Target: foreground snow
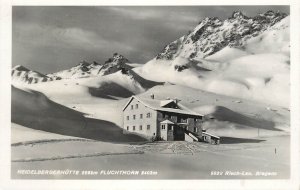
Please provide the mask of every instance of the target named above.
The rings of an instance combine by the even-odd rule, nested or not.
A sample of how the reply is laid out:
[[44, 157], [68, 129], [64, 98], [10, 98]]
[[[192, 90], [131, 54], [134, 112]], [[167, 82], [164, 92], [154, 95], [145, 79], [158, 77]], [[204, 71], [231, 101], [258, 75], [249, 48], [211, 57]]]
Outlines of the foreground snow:
[[58, 134], [46, 132], [44, 131], [31, 129], [14, 123], [11, 123], [11, 143], [13, 144], [20, 143], [18, 144], [23, 144], [27, 142], [34, 142], [56, 140], [66, 140], [81, 139], [76, 137], [70, 136], [60, 135]]
[[[279, 178], [281, 179], [289, 177], [289, 150], [287, 147], [289, 143], [289, 136], [281, 136], [279, 137], [273, 137], [253, 139], [226, 139], [220, 146], [199, 143], [177, 142], [166, 142], [150, 143], [138, 145], [118, 145], [110, 143], [96, 142], [72, 141], [63, 141], [59, 142], [35, 144], [31, 146], [22, 146], [12, 147], [12, 178], [15, 179], [124, 179], [229, 179], [270, 179]], [[52, 170], [56, 169], [63, 170], [77, 170], [81, 173], [83, 171], [97, 171], [99, 175], [21, 175], [16, 172], [21, 169], [24, 170]], [[153, 171], [158, 173], [155, 175], [100, 175], [100, 171], [110, 171], [108, 170], [143, 171]], [[232, 175], [212, 176], [211, 171], [234, 172], [252, 172], [252, 176]], [[257, 176], [255, 172], [271, 172], [277, 174], [269, 176]]]

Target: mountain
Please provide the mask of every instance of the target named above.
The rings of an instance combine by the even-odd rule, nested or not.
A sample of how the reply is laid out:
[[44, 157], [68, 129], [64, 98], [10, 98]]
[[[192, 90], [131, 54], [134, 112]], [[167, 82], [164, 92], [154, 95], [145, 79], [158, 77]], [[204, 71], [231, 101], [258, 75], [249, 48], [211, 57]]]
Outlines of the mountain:
[[121, 55], [117, 53], [116, 53], [110, 58], [102, 64], [96, 62], [90, 63], [89, 63], [85, 61], [80, 62], [78, 65], [67, 70], [60, 71], [55, 73], [49, 74], [47, 76], [52, 78], [55, 77], [59, 77], [63, 79], [78, 78], [83, 78], [97, 76], [102, 76], [114, 73], [121, 70], [127, 70], [132, 68], [134, 68], [126, 63], [131, 63], [128, 59]]
[[162, 52], [157, 55], [155, 59], [172, 60], [179, 56], [187, 58], [204, 58], [210, 55], [212, 55], [226, 47], [235, 47], [235, 48], [243, 46], [247, 40], [257, 36], [268, 29], [272, 26], [280, 21], [287, 16], [285, 13], [270, 11], [256, 16], [251, 18], [246, 16], [240, 11], [235, 11], [231, 17], [223, 21], [215, 17], [211, 18], [206, 18], [201, 21], [194, 29], [194, 30], [174, 41], [165, 47]]
[[12, 77], [12, 82], [17, 83], [26, 83], [31, 84], [41, 82], [45, 82], [54, 80], [52, 78], [35, 71], [32, 71], [25, 67], [20, 65], [18, 65], [13, 68], [12, 69], [11, 75]]
[[69, 69], [50, 74], [44, 75], [19, 66], [15, 68], [12, 74], [15, 80], [26, 81], [33, 83], [59, 79], [77, 79], [71, 82], [81, 85], [83, 81], [89, 81], [85, 85], [93, 96], [118, 97], [127, 97], [133, 94], [141, 93], [154, 86], [166, 82], [198, 89], [218, 94], [250, 100], [259, 101], [282, 106], [289, 107], [290, 71], [290, 17], [284, 13], [271, 11], [252, 17], [248, 17], [236, 10], [231, 17], [223, 21], [217, 18], [205, 18], [196, 26], [194, 30], [183, 36], [166, 46], [164, 50], [151, 60], [140, 66], [136, 66], [123, 56], [116, 53], [104, 63], [90, 63], [83, 61], [76, 66]]
[[[116, 53], [114, 55], [102, 64], [96, 62], [90, 63], [83, 61], [76, 66], [69, 69], [50, 74], [44, 75], [34, 71], [32, 71], [22, 66], [16, 66], [12, 72], [14, 85], [16, 81], [25, 82], [29, 84], [51, 81], [62, 80], [60, 83], [60, 81], [27, 87], [43, 92], [49, 88], [58, 89], [68, 89], [74, 98], [74, 92], [78, 95], [87, 96], [91, 95], [96, 97], [100, 97], [108, 99], [114, 99], [117, 97], [121, 97], [126, 98], [132, 95], [142, 93], [146, 91], [154, 86], [163, 84], [163, 82], [156, 82], [145, 79], [133, 71], [132, 68], [137, 67], [137, 65], [131, 64], [130, 61], [123, 56]], [[84, 93], [88, 92], [88, 94]], [[74, 80], [67, 80], [72, 79]]]
[[[252, 18], [246, 17], [239, 12], [235, 12], [232, 17], [224, 21], [214, 18], [207, 18], [200, 22], [193, 32], [176, 40], [167, 46], [164, 51], [141, 67], [132, 69], [138, 74], [146, 79], [161, 82], [168, 82], [219, 94], [250, 100], [258, 101], [289, 108], [290, 97], [290, 17], [282, 13], [270, 11]], [[232, 27], [233, 23], [240, 23], [237, 28], [239, 32], [238, 34]], [[193, 43], [192, 38], [198, 33], [199, 38]], [[248, 33], [245, 33], [247, 26], [251, 28]], [[205, 52], [200, 49], [211, 49]], [[177, 48], [171, 48], [175, 43]], [[223, 42], [221, 46], [218, 45], [220, 41]], [[234, 36], [231, 40], [228, 36]], [[260, 30], [255, 30], [255, 28], [260, 28]]]
[[98, 63], [94, 61], [93, 63], [89, 63], [85, 61], [80, 62], [78, 65], [66, 70], [64, 70], [54, 73], [44, 75], [36, 71], [33, 71], [23, 66], [19, 65], [15, 66], [12, 70], [12, 82], [14, 83], [18, 82], [19, 83], [25, 83], [30, 84], [42, 82], [46, 82], [55, 80], [68, 79], [85, 78], [98, 76], [102, 76], [114, 73], [119, 71], [126, 72], [134, 67], [130, 64], [131, 62], [126, 58], [118, 53], [114, 53], [113, 56], [106, 61], [102, 64]]

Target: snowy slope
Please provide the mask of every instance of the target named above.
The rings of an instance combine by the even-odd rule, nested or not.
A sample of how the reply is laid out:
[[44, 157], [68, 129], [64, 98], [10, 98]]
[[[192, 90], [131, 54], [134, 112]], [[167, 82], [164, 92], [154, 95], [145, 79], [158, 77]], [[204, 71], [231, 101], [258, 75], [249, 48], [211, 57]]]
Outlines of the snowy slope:
[[[42, 93], [36, 91], [26, 90], [27, 91], [12, 86], [12, 122], [13, 122], [19, 125], [34, 129], [70, 136], [82, 137], [85, 138], [108, 142], [121, 142], [144, 141], [141, 137], [134, 135], [124, 135], [121, 128], [120, 128], [113, 123], [104, 120], [85, 118], [83, 113], [79, 112], [56, 103], [50, 100]], [[45, 84], [44, 82], [39, 84]]]
[[104, 98], [117, 96], [118, 97], [130, 97], [131, 95], [138, 94], [144, 92], [150, 88], [157, 85], [161, 85], [163, 83], [158, 82], [154, 82], [149, 80], [147, 80], [141, 77], [133, 71], [130, 70], [126, 72], [119, 71], [112, 74], [100, 77], [83, 79], [81, 82], [83, 86], [84, 85], [88, 86], [90, 92], [93, 96], [102, 97]]
[[[116, 99], [123, 97], [130, 97], [131, 95], [138, 94], [144, 92], [150, 88], [157, 85], [161, 85], [164, 83], [147, 80], [138, 75], [133, 71], [129, 70], [125, 72], [119, 71], [108, 75], [92, 77], [82, 78], [65, 79], [44, 83], [39, 83], [35, 84], [25, 85], [26, 88], [41, 92], [47, 95], [50, 99], [60, 103], [67, 102], [72, 102], [73, 99], [75, 103], [76, 102], [93, 102], [95, 98]], [[15, 84], [16, 87], [23, 88], [25, 84]], [[56, 90], [58, 89], [64, 89], [62, 90]]]
[[289, 78], [290, 74], [289, 37], [289, 16], [270, 27], [260, 34], [243, 42], [243, 45], [238, 48], [227, 47], [206, 58], [186, 58], [179, 55], [172, 60], [160, 59], [155, 58], [148, 62], [142, 67], [133, 69], [140, 75], [150, 80], [159, 81], [164, 81], [187, 86], [225, 95], [260, 101], [282, 106], [289, 107]]
[[146, 97], [150, 97], [151, 94], [155, 94], [156, 99], [174, 98], [178, 99], [180, 103], [193, 110], [194, 111], [205, 115], [205, 121], [203, 124], [203, 128], [212, 133], [220, 136], [243, 137], [257, 137], [257, 129], [260, 128], [260, 135], [264, 136], [281, 135], [289, 133], [289, 118], [290, 114], [288, 110], [279, 106], [271, 105], [266, 102], [262, 102], [260, 103], [256, 101], [237, 98], [214, 93], [179, 85], [165, 85], [163, 86], [157, 86], [138, 96]]

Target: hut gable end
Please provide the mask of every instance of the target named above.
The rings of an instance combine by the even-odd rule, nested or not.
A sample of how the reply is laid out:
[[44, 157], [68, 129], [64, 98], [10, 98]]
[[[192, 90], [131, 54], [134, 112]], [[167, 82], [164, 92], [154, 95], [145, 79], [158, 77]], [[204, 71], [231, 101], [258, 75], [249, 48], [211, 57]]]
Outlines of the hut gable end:
[[166, 108], [180, 109], [182, 109], [173, 101], [171, 102], [170, 102], [167, 104], [163, 106], [160, 106]]

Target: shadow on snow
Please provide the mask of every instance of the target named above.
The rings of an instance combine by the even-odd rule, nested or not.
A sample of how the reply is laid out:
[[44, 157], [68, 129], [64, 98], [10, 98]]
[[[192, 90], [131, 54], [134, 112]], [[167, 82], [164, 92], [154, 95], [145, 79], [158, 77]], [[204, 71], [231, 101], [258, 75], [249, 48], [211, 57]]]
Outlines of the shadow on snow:
[[221, 144], [233, 144], [248, 143], [259, 143], [264, 141], [266, 140], [254, 139], [241, 138], [229, 137], [221, 137]]
[[145, 139], [139, 136], [132, 134], [123, 134], [122, 129], [113, 123], [108, 121], [89, 118], [85, 118], [82, 113], [71, 109], [56, 103], [50, 100], [43, 94], [36, 91], [29, 91], [29, 92], [18, 89], [12, 86], [12, 114], [11, 121], [20, 125], [34, 129], [55, 133], [63, 135], [73, 136], [114, 143], [125, 143], [145, 141]]

